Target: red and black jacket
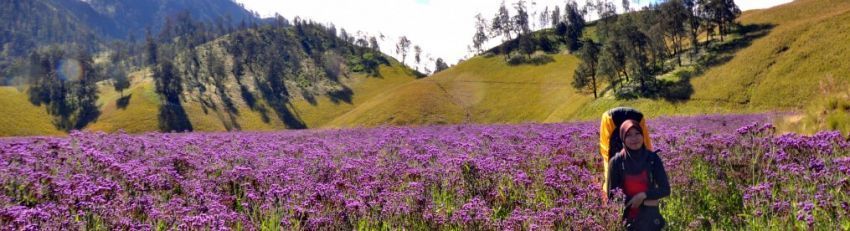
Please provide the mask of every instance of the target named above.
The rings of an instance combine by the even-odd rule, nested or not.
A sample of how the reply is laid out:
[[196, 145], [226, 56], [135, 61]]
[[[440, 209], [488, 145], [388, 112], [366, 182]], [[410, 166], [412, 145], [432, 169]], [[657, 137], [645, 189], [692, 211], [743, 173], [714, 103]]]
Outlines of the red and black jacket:
[[[610, 161], [609, 165], [608, 180], [610, 189], [620, 188], [623, 193], [627, 194], [624, 203], [628, 203], [632, 196], [626, 190], [630, 188], [634, 191], [635, 186], [645, 185], [644, 191], [647, 196], [645, 200], [657, 200], [666, 197], [670, 195], [670, 187], [668, 177], [662, 161], [656, 152], [651, 152], [645, 149], [642, 149], [634, 152], [630, 155], [623, 151], [616, 154]], [[626, 208], [623, 213], [624, 218], [636, 216]], [[609, 190], [608, 197], [613, 198], [612, 190]], [[626, 182], [627, 179], [632, 182]], [[644, 181], [642, 182], [634, 182], [635, 181]], [[638, 193], [632, 192], [633, 195]]]

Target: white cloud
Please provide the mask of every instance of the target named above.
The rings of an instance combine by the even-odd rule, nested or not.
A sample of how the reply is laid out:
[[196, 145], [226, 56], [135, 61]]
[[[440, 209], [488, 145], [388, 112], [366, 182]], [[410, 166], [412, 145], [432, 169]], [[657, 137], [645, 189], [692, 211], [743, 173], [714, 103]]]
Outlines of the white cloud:
[[[430, 53], [433, 58], [441, 57], [451, 64], [468, 55], [467, 46], [471, 44], [471, 39], [474, 32], [474, 16], [479, 13], [490, 19], [498, 8], [502, 0], [297, 0], [237, 0], [251, 10], [257, 11], [262, 17], [271, 16], [277, 13], [291, 20], [297, 16], [323, 23], [333, 23], [339, 28], [344, 28], [351, 34], [361, 31], [376, 36], [381, 32], [388, 38], [380, 44], [385, 53], [395, 55], [394, 45], [402, 34], [407, 36], [413, 43], [422, 47], [425, 53]], [[788, 1], [745, 0], [738, 4], [744, 9], [774, 5]], [[565, 0], [537, 0], [536, 5], [542, 11], [542, 7], [559, 5], [563, 8]], [[433, 63], [423, 57], [426, 66], [433, 69]], [[412, 55], [408, 55], [407, 60], [408, 65], [414, 64]], [[632, 5], [645, 5], [649, 1], [643, 0]], [[517, 0], [508, 0], [506, 4], [510, 5]], [[532, 1], [526, 1], [530, 5]]]
[[774, 6], [787, 3], [792, 2], [792, 0], [739, 0], [735, 2], [743, 11], [747, 10], [756, 9], [768, 8]]

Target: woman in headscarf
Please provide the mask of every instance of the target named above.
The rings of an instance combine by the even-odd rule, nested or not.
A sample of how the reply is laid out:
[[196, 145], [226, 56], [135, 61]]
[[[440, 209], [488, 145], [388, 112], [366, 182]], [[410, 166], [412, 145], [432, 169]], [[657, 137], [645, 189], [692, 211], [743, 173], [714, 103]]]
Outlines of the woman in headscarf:
[[656, 152], [648, 151], [644, 144], [643, 131], [636, 120], [625, 120], [619, 128], [619, 134], [623, 144], [623, 149], [610, 159], [608, 175], [609, 188], [608, 197], [613, 198], [613, 189], [620, 189], [625, 195], [625, 207], [623, 216], [627, 230], [659, 230], [666, 225], [658, 207], [659, 199], [669, 196], [670, 188], [667, 175], [662, 161]]

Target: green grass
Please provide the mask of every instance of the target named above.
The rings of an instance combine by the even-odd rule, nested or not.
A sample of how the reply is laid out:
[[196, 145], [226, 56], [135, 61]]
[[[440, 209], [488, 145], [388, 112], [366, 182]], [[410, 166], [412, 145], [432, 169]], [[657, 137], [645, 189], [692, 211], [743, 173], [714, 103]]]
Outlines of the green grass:
[[[121, 130], [130, 133], [159, 131], [159, 116], [160, 96], [156, 93], [150, 70], [146, 69], [131, 74], [132, 85], [122, 93], [115, 91], [111, 81], [98, 82], [99, 98], [97, 102], [101, 112], [97, 120], [88, 125], [84, 130], [114, 132]], [[355, 73], [349, 78], [342, 80], [344, 84], [352, 90], [351, 102], [340, 101], [334, 102], [329, 95], [316, 96], [316, 103], [312, 104], [302, 99], [293, 100], [289, 109], [310, 128], [322, 127], [337, 117], [350, 111], [384, 92], [416, 80], [414, 73], [393, 60], [391, 66], [380, 66], [381, 76], [373, 77]], [[195, 97], [188, 97], [183, 102], [183, 106], [195, 131], [216, 131], [237, 130], [266, 131], [287, 129], [285, 125], [267, 103], [261, 99], [256, 103], [266, 108], [266, 120], [260, 111], [251, 109], [246, 105], [237, 103], [237, 113], [229, 113], [218, 105], [214, 108], [205, 108]], [[61, 135], [65, 132], [56, 130], [51, 122], [52, 118], [46, 112], [46, 108], [32, 105], [27, 99], [26, 91], [10, 87], [1, 87], [0, 95], [0, 112], [3, 116], [0, 120], [0, 136], [55, 135]], [[119, 107], [119, 99], [125, 99], [126, 106]], [[241, 97], [233, 99], [241, 102]]]
[[[571, 108], [559, 113], [571, 119], [593, 119], [609, 108], [619, 106], [630, 106], [638, 108], [651, 116], [726, 113], [752, 113], [770, 111], [797, 111], [804, 110], [812, 104], [845, 91], [850, 83], [850, 63], [845, 61], [850, 53], [850, 44], [836, 41], [850, 41], [850, 1], [808, 1], [804, 0], [764, 10], [745, 12], [739, 20], [743, 25], [768, 24], [775, 26], [763, 37], [753, 40], [751, 44], [735, 53], [728, 62], [707, 69], [703, 74], [693, 77], [690, 82], [694, 90], [690, 100], [676, 103], [663, 100], [640, 99], [636, 100], [616, 100], [609, 98], [599, 99], [582, 106], [574, 113], [570, 114]], [[825, 85], [846, 87], [824, 88]], [[661, 78], [674, 79], [670, 75]]]
[[[129, 133], [138, 133], [158, 130], [158, 118], [160, 99], [154, 89], [154, 85], [149, 70], [132, 73], [133, 82], [130, 88], [124, 91], [124, 96], [129, 98], [129, 102], [125, 108], [118, 108], [118, 101], [121, 95], [116, 92], [109, 81], [99, 82], [99, 103], [102, 113], [97, 121], [87, 127], [86, 130], [113, 132], [122, 129]], [[394, 61], [391, 66], [381, 66], [381, 77], [372, 77], [361, 74], [354, 74], [343, 82], [352, 90], [351, 104], [343, 101], [333, 102], [330, 96], [317, 96], [315, 105], [303, 99], [295, 99], [288, 108], [294, 113], [310, 128], [320, 127], [384, 91], [415, 80], [414, 74]], [[262, 99], [258, 100], [258, 105], [266, 108], [266, 120], [260, 111], [251, 109], [246, 105], [237, 103], [237, 112], [229, 113], [218, 105], [214, 108], [208, 107], [204, 108], [201, 102], [195, 98], [191, 97], [183, 101], [183, 106], [195, 131], [216, 131], [237, 130], [266, 131], [286, 129], [286, 125], [279, 119], [275, 111], [270, 108]], [[241, 102], [241, 97], [233, 99]]]
[[585, 100], [588, 96], [578, 94], [570, 87], [569, 82], [572, 71], [576, 68], [578, 60], [572, 55], [557, 54], [552, 56], [554, 61], [540, 66], [530, 65], [508, 66], [502, 56], [476, 57], [438, 74], [412, 82], [381, 95], [331, 122], [330, 126], [371, 126], [389, 124], [436, 124], [465, 122], [482, 123], [498, 123], [509, 122], [513, 123], [543, 121], [559, 106], [571, 102]]
[[[292, 101], [288, 108], [310, 128], [424, 124], [554, 122], [598, 119], [599, 115], [612, 107], [629, 106], [637, 108], [652, 117], [678, 115], [780, 111], [796, 112], [785, 127], [790, 131], [808, 132], [826, 129], [849, 130], [848, 111], [826, 109], [829, 99], [843, 99], [850, 83], [850, 62], [846, 62], [850, 53], [850, 39], [850, 2], [839, 0], [801, 0], [769, 9], [744, 12], [739, 20], [742, 25], [772, 25], [766, 34], [751, 41], [739, 50], [719, 53], [718, 57], [728, 57], [728, 61], [706, 68], [689, 79], [694, 92], [688, 100], [674, 102], [661, 99], [618, 100], [613, 98], [610, 91], [604, 92], [599, 99], [594, 99], [591, 92], [574, 90], [570, 85], [573, 72], [579, 61], [573, 55], [561, 54], [552, 55], [554, 61], [543, 65], [507, 65], [502, 56], [481, 56], [472, 58], [438, 74], [422, 79], [415, 79], [412, 72], [392, 60], [392, 65], [381, 67], [382, 77], [369, 77], [356, 74], [342, 82], [353, 91], [351, 102], [334, 102], [329, 96], [318, 96], [314, 104], [301, 99]], [[102, 115], [87, 130], [140, 132], [157, 130], [158, 96], [154, 93], [148, 72], [136, 73], [134, 84], [124, 93], [131, 96], [127, 108], [117, 108], [116, 101], [120, 96], [107, 84], [102, 84], [100, 100]], [[230, 129], [253, 130], [277, 130], [286, 128], [270, 108], [266, 116], [271, 120], [264, 120], [261, 113], [237, 104], [239, 113], [234, 115], [218, 110], [205, 110], [197, 100], [189, 98], [184, 104], [194, 128], [199, 131], [221, 131]], [[44, 110], [28, 103], [24, 94], [9, 88], [2, 91], [3, 116], [1, 136], [20, 135], [57, 134]], [[659, 77], [666, 81], [678, 81], [689, 66]], [[741, 38], [743, 35], [731, 35], [728, 39]]]
[[[745, 12], [739, 21], [744, 25], [773, 25], [763, 37], [757, 37], [737, 51], [724, 51], [716, 55], [730, 57], [728, 61], [708, 68], [689, 79], [694, 92], [687, 101], [670, 101], [658, 99], [616, 100], [609, 93], [595, 100], [590, 92], [578, 92], [569, 86], [577, 60], [570, 55], [555, 55], [555, 62], [539, 66], [528, 65], [512, 66], [505, 64], [502, 56], [473, 58], [443, 72], [390, 91], [333, 121], [330, 125], [342, 125], [346, 126], [392, 124], [433, 124], [459, 122], [491, 123], [554, 122], [597, 119], [601, 113], [613, 107], [628, 106], [638, 108], [650, 116], [739, 113], [756, 113], [770, 111], [800, 111], [813, 103], [846, 91], [850, 81], [850, 63], [845, 61], [850, 53], [850, 44], [836, 41], [850, 41], [850, 1], [807, 1], [803, 0], [770, 9]], [[819, 129], [844, 129], [847, 112], [835, 112], [826, 117], [817, 115]], [[683, 67], [658, 79], [677, 82], [685, 72], [693, 72], [692, 67]], [[724, 44], [739, 42], [743, 35], [730, 35]], [[846, 86], [829, 88], [823, 86]]]
[[150, 77], [150, 71], [146, 70], [137, 72], [131, 74], [132, 85], [123, 92], [124, 97], [129, 97], [129, 101], [125, 108], [118, 108], [118, 100], [122, 95], [115, 91], [110, 82], [99, 83], [99, 103], [101, 114], [95, 122], [87, 126], [86, 130], [96, 131], [115, 132], [122, 128], [125, 132], [134, 133], [153, 131], [158, 130], [158, 112], [160, 103], [159, 96], [155, 93], [153, 81]]
[[351, 97], [351, 103], [340, 101], [334, 102], [329, 96], [321, 96], [317, 98], [315, 106], [304, 100], [297, 100], [293, 102], [294, 110], [308, 127], [316, 127], [331, 126], [333, 120], [340, 116], [353, 110], [373, 98], [380, 95], [385, 92], [399, 87], [416, 80], [415, 75], [408, 69], [402, 66], [397, 62], [393, 60], [391, 66], [381, 66], [380, 69], [381, 76], [375, 77], [368, 76], [361, 74], [354, 74], [351, 78], [344, 81], [351, 89], [354, 94]]
[[752, 45], [740, 51], [727, 63], [708, 70], [704, 75], [693, 80], [695, 91], [694, 98], [702, 100], [715, 100], [741, 104], [746, 107], [764, 110], [779, 109], [800, 109], [812, 100], [835, 93], [833, 92], [821, 92], [818, 88], [823, 79], [833, 76], [839, 79], [838, 84], [847, 85], [850, 74], [850, 63], [845, 62], [850, 51], [850, 44], [835, 41], [848, 41], [850, 37], [850, 1], [799, 1], [792, 4], [746, 14], [739, 20], [744, 24], [771, 24], [775, 25], [768, 35], [754, 41]]
[[20, 89], [13, 87], [0, 87], [0, 124], [0, 137], [7, 136], [22, 136], [45, 135], [60, 135], [64, 133], [56, 129], [52, 123], [52, 118], [47, 112], [45, 106], [36, 106], [30, 103], [25, 89]]
[[795, 113], [781, 116], [777, 121], [777, 127], [780, 131], [787, 132], [793, 132], [805, 134], [813, 134], [825, 130], [833, 130], [841, 132], [842, 134], [850, 136], [850, 92], [842, 97], [831, 97], [816, 101], [799, 113]]

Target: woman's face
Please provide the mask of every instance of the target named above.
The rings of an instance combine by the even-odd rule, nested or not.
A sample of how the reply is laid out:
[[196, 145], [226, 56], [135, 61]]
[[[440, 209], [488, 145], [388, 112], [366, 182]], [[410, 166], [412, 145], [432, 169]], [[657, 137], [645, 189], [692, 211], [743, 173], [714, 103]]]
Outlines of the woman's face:
[[624, 142], [627, 148], [631, 150], [636, 150], [640, 149], [643, 145], [643, 137], [640, 131], [636, 130], [638, 129], [630, 128], [632, 129], [629, 129], [625, 136], [625, 138]]

